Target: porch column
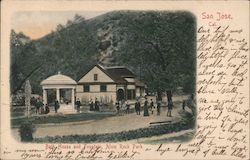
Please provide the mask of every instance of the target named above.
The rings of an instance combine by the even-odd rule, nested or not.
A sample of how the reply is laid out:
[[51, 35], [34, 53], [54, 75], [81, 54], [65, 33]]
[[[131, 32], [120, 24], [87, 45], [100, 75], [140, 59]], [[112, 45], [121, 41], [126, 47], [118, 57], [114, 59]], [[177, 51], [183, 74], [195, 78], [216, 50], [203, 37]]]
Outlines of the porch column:
[[71, 101], [72, 105], [72, 109], [74, 112], [75, 106], [75, 97], [74, 88], [72, 88], [72, 97]]
[[47, 90], [45, 89], [43, 89], [43, 104], [46, 105], [47, 103]]
[[59, 103], [60, 103], [60, 89], [58, 87], [56, 90], [56, 98]]

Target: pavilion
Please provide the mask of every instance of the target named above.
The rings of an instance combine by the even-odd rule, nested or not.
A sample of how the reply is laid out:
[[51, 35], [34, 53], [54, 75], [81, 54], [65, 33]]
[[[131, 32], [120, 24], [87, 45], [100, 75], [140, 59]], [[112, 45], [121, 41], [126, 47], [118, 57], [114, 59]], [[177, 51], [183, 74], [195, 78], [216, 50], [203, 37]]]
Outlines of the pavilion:
[[[40, 83], [42, 87], [43, 91], [43, 102], [44, 104], [48, 104], [48, 90], [56, 90], [56, 99], [60, 104], [59, 112], [60, 111], [75, 111], [75, 90], [77, 83], [76, 81], [69, 77], [58, 72], [58, 74], [56, 75], [51, 76], [44, 80]], [[60, 90], [62, 89], [71, 90], [71, 103], [64, 103], [61, 101]]]

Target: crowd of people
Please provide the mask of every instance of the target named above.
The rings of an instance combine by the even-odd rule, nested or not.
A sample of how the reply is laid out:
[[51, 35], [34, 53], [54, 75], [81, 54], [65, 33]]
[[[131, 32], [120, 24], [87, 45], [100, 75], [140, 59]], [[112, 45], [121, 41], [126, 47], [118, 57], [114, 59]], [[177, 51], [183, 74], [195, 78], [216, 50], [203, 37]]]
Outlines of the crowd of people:
[[[155, 109], [158, 116], [159, 115], [161, 114], [161, 101], [158, 101], [154, 102], [151, 98], [149, 102], [146, 96], [145, 100], [141, 106], [141, 103], [138, 98], [134, 104], [134, 108], [136, 113], [136, 115], [141, 115], [141, 111], [143, 111], [143, 116], [150, 116], [151, 113], [153, 116]], [[128, 103], [128, 101], [123, 100], [121, 101], [117, 101], [115, 104], [117, 115], [129, 114], [131, 111], [131, 104]], [[35, 113], [38, 114], [47, 114], [51, 111], [47, 103], [44, 105], [40, 97], [36, 99], [34, 104], [36, 109]], [[172, 110], [174, 106], [172, 99], [172, 93], [168, 93], [167, 96], [168, 101], [167, 106], [167, 115], [168, 117], [172, 117]], [[94, 102], [91, 98], [89, 104], [89, 110], [92, 111], [100, 111], [100, 103], [96, 97]], [[192, 93], [188, 100], [184, 100], [182, 106], [183, 110], [185, 110], [185, 106], [192, 106], [194, 97]], [[78, 97], [75, 103], [76, 105], [76, 109], [79, 114], [80, 111], [80, 107], [82, 106], [81, 102]], [[57, 112], [60, 107], [60, 103], [56, 100], [55, 99], [54, 105], [55, 113], [57, 113]], [[189, 107], [191, 109], [196, 107]], [[194, 112], [196, 111], [191, 110]]]
[[[37, 98], [39, 99], [36, 99], [34, 103], [35, 109], [35, 114], [46, 114], [50, 113], [50, 109], [48, 105], [49, 104], [44, 104], [41, 99], [42, 98]], [[58, 100], [55, 100], [54, 105], [54, 109], [56, 114], [57, 113], [59, 108], [60, 108], [60, 104]]]
[[[150, 99], [150, 102], [149, 102], [146, 97], [142, 106], [141, 103], [138, 98], [134, 105], [134, 107], [136, 115], [141, 115], [141, 111], [143, 111], [143, 116], [150, 116], [151, 113], [153, 116], [155, 109], [158, 116], [159, 115], [161, 114], [161, 101], [157, 101], [155, 106], [153, 99]], [[117, 115], [123, 115], [123, 113], [128, 114], [130, 113], [130, 103], [129, 105], [128, 101], [117, 101], [116, 104]], [[172, 115], [171, 113], [173, 108], [173, 104], [172, 99], [168, 104], [168, 109], [167, 116], [171, 117]]]
[[123, 113], [121, 111], [126, 111], [124, 113], [129, 114], [130, 112], [130, 103], [129, 105], [128, 101], [122, 100], [124, 101], [118, 101], [115, 103], [118, 116], [119, 115]]
[[[153, 100], [154, 99], [150, 99], [150, 103], [147, 98], [146, 96], [145, 99], [143, 106], [141, 103], [138, 98], [134, 104], [136, 115], [141, 115], [141, 110], [143, 110], [143, 116], [150, 116], [150, 112], [153, 116], [155, 108], [156, 108], [157, 115], [160, 115], [161, 113], [161, 104], [162, 104], [160, 100], [156, 101], [156, 107]], [[122, 113], [121, 110], [124, 110], [124, 109], [121, 108], [125, 108], [123, 107], [127, 108], [125, 109], [125, 113], [129, 113], [130, 107], [130, 106], [127, 101], [118, 101], [116, 102], [116, 106], [117, 114], [120, 115]], [[168, 100], [167, 107], [167, 115], [168, 117], [172, 117], [172, 112], [174, 105], [172, 98], [172, 91], [170, 90], [168, 91], [167, 92], [167, 102]]]
[[[155, 108], [154, 101], [151, 98], [150, 103], [148, 101], [146, 97], [143, 107], [141, 104], [139, 100], [140, 99], [137, 99], [134, 105], [137, 116], [141, 114], [142, 107], [143, 108], [144, 114], [144, 116], [149, 116], [149, 112], [151, 112], [151, 114], [153, 114], [156, 107], [157, 109], [157, 115], [160, 115], [161, 102], [159, 100], [157, 103]], [[133, 111], [131, 111], [131, 104], [127, 103], [129, 102], [125, 100], [120, 100], [122, 101], [117, 101], [115, 104], [116, 110], [118, 115], [129, 114], [129, 113]], [[92, 99], [90, 99], [89, 104], [89, 111], [100, 111], [100, 103], [96, 97], [94, 102]], [[80, 112], [80, 107], [82, 106], [81, 102], [78, 97], [76, 104], [76, 108], [77, 112]]]
[[[89, 111], [100, 111], [100, 103], [96, 97], [94, 102], [92, 99], [90, 99], [89, 104]], [[80, 99], [79, 101], [79, 97], [76, 102], [76, 107], [78, 114], [80, 111], [80, 110], [81, 104], [82, 106]]]
[[35, 107], [35, 113], [38, 114], [48, 114], [50, 111], [48, 104], [45, 104], [45, 106], [40, 98], [39, 98], [37, 99], [36, 99], [34, 103]]

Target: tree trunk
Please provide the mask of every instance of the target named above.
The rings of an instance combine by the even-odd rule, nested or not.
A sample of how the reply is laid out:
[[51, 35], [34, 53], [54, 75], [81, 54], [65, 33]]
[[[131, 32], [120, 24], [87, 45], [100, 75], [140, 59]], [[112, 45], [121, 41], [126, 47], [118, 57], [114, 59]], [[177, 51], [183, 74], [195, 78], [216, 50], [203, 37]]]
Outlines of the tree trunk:
[[21, 89], [22, 86], [27, 79], [35, 72], [41, 68], [43, 64], [38, 65], [36, 68], [35, 68], [22, 80], [21, 81], [17, 87], [13, 90], [12, 94], [14, 94], [20, 89]]
[[168, 104], [171, 100], [172, 102], [172, 90], [168, 90], [167, 93]]
[[157, 92], [157, 101], [162, 101], [162, 91], [158, 89]]

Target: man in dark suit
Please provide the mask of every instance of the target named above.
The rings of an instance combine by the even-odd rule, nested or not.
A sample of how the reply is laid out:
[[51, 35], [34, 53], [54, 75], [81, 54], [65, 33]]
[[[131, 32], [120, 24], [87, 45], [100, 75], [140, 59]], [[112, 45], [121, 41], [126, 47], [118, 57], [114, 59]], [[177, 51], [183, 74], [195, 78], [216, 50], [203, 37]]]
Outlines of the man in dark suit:
[[57, 113], [57, 111], [59, 108], [60, 107], [59, 102], [58, 100], [55, 100], [55, 107], [54, 105], [55, 109], [55, 113]]
[[95, 98], [95, 111], [99, 111], [100, 110], [99, 107], [99, 102], [97, 98]]
[[141, 105], [140, 107], [140, 102], [137, 100], [135, 104], [135, 108], [137, 116], [138, 115], [140, 115], [140, 111]]
[[144, 107], [144, 116], [149, 116], [148, 107], [148, 103], [147, 98], [145, 98]]
[[76, 102], [77, 111], [79, 114], [80, 110], [81, 103], [79, 99], [79, 97]]

